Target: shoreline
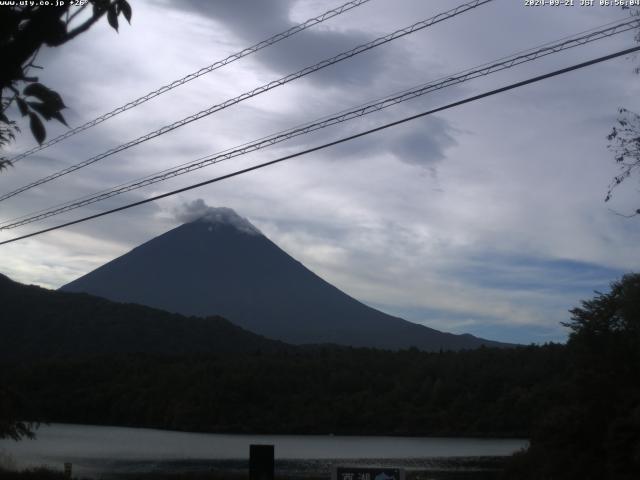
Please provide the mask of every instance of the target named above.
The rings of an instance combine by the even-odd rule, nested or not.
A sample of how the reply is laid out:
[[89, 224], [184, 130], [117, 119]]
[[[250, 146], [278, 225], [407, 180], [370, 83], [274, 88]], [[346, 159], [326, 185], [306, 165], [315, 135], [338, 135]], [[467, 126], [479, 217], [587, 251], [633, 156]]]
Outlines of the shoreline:
[[[450, 457], [380, 459], [279, 459], [275, 460], [275, 477], [284, 480], [329, 480], [334, 466], [391, 467], [405, 469], [407, 480], [489, 480], [498, 479], [509, 458], [498, 456], [460, 456]], [[72, 478], [86, 480], [236, 480], [249, 478], [249, 462], [245, 458], [236, 460], [175, 460], [154, 462], [144, 461], [117, 461], [109, 463], [99, 462], [101, 467], [90, 468], [85, 467], [73, 472]], [[0, 479], [13, 480], [32, 480], [34, 471], [38, 471], [37, 479], [46, 480], [63, 480], [62, 464], [58, 470], [47, 466], [44, 470], [36, 468], [13, 472], [0, 469]]]
[[411, 439], [418, 438], [441, 439], [511, 440], [525, 440], [527, 436], [520, 431], [521, 435], [514, 433], [510, 435], [455, 432], [426, 433], [378, 432], [377, 433], [348, 431], [336, 433], [332, 432], [314, 431], [301, 433], [296, 431], [261, 431], [221, 430], [217, 431], [169, 428], [163, 428], [159, 426], [151, 426], [135, 424], [81, 423], [73, 423], [53, 421], [41, 421], [35, 430], [36, 440], [39, 429], [53, 426], [86, 427], [97, 427], [131, 429], [141, 431], [148, 431], [164, 433], [179, 433], [213, 435], [246, 436], [282, 437], [293, 436], [318, 437], [344, 437], [348, 438], [357, 437], [388, 438]]

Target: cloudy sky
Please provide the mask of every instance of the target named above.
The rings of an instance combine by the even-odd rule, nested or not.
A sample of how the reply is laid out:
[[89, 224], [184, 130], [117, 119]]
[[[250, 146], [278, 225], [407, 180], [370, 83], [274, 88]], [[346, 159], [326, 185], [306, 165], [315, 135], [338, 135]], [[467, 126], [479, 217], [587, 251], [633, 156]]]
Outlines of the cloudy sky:
[[[607, 205], [603, 201], [610, 180], [618, 171], [606, 144], [619, 107], [640, 111], [640, 79], [633, 71], [640, 59], [624, 57], [456, 108], [345, 144], [118, 214], [0, 247], [0, 271], [16, 280], [55, 289], [178, 224], [185, 206], [201, 198], [207, 205], [229, 207], [246, 217], [284, 250], [345, 292], [386, 312], [445, 331], [524, 343], [566, 340], [567, 311], [626, 272], [640, 270], [640, 219], [627, 219], [612, 212], [629, 213], [640, 205], [637, 178], [626, 182]], [[626, 12], [617, 7], [592, 6], [524, 7], [524, 0], [496, 0], [491, 3], [258, 96], [1, 203], [0, 217], [3, 221], [101, 190], [521, 51], [623, 18]], [[103, 21], [68, 45], [40, 52], [41, 80], [64, 96], [68, 123], [73, 127], [341, 3], [315, 0], [153, 1], [135, 0], [132, 25], [122, 24], [118, 35]], [[203, 109], [370, 40], [457, 6], [456, 0], [372, 0], [362, 6], [214, 72], [20, 162], [0, 176], [0, 190], [4, 193]], [[635, 45], [630, 32], [431, 94], [380, 112], [44, 221], [0, 233], [2, 240], [174, 189], [310, 147], [463, 98]], [[7, 150], [10, 156], [32, 146], [34, 140], [26, 132]], [[64, 126], [47, 124], [49, 138], [66, 131]]]

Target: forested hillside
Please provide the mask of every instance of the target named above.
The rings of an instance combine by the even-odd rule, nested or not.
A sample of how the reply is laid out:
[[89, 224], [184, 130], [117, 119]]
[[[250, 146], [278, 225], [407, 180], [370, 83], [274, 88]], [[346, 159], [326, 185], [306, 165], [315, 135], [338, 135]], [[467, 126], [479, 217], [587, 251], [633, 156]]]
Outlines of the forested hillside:
[[362, 349], [315, 348], [305, 351], [264, 354], [175, 357], [140, 355], [98, 357], [87, 359], [42, 361], [11, 368], [1, 368], [5, 373], [3, 380], [28, 395], [28, 408], [45, 421], [154, 427], [194, 431], [229, 432], [508, 436], [527, 436], [540, 414], [553, 405], [561, 391], [566, 358], [563, 346], [552, 345], [544, 347], [524, 347], [512, 350], [490, 349], [463, 352], [426, 353], [415, 350], [396, 352]]
[[0, 274], [0, 304], [2, 311], [0, 319], [0, 359], [30, 360], [41, 358], [104, 354], [135, 353], [158, 353], [171, 354], [245, 352], [257, 350], [270, 351], [286, 347], [283, 343], [270, 340], [245, 330], [218, 316], [204, 318], [188, 317], [134, 304], [121, 304], [85, 294], [58, 292], [34, 286], [21, 285]]

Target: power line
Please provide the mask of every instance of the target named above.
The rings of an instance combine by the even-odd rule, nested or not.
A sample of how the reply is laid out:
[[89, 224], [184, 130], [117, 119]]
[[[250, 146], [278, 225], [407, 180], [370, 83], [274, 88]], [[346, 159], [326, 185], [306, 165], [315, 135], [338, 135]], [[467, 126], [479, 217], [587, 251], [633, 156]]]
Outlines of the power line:
[[458, 74], [449, 75], [441, 79], [388, 96], [380, 100], [367, 103], [351, 109], [284, 131], [169, 169], [115, 187], [89, 196], [25, 215], [0, 223], [0, 229], [11, 229], [60, 214], [162, 181], [279, 143], [289, 139], [370, 114], [429, 93], [538, 59], [545, 56], [602, 39], [639, 27], [640, 19], [625, 20], [607, 28], [591, 29], [585, 34], [565, 37], [564, 41], [546, 44], [538, 49], [534, 48], [503, 58], [496, 62], [484, 64], [479, 67], [468, 69]]
[[321, 150], [395, 126], [442, 111], [498, 94], [589, 66], [638, 51], [640, 46], [637, 46], [584, 62], [496, 89], [458, 101], [427, 111], [376, 127], [357, 134], [352, 135], [327, 143], [240, 170], [205, 181], [158, 195], [103, 212], [51, 227], [18, 237], [0, 242], [0, 245], [4, 245], [97, 218], [155, 201], [164, 198], [253, 171], [314, 152]]
[[231, 106], [322, 69], [384, 44], [426, 28], [488, 3], [494, 0], [474, 0], [432, 17], [386, 35], [308, 67], [270, 82], [238, 96], [187, 117], [97, 155], [79, 163], [42, 178], [1, 196], [0, 201], [5, 200], [25, 191], [48, 182], [97, 162], [116, 153], [152, 139]]
[[33, 154], [103, 122], [117, 115], [142, 104], [169, 91], [242, 58], [294, 35], [313, 26], [321, 23], [370, 1], [371, 0], [352, 0], [334, 9], [328, 11], [316, 17], [309, 19], [304, 22], [233, 54], [208, 66], [202, 68], [168, 84], [162, 86], [156, 90], [112, 110], [92, 120], [70, 130], [48, 141], [34, 147], [10, 159], [10, 162], [15, 163]]
[[571, 37], [565, 37], [562, 42], [548, 43], [537, 49], [533, 48], [501, 59], [497, 62], [484, 64], [479, 67], [466, 70], [459, 74], [451, 75], [427, 84], [386, 97], [377, 102], [370, 102], [350, 110], [345, 110], [337, 114], [300, 126], [236, 147], [144, 177], [136, 181], [129, 182], [98, 193], [6, 221], [0, 224], [0, 229], [10, 229], [59, 214], [100, 201], [217, 163], [276, 144], [288, 139], [362, 116], [443, 88], [537, 59], [537, 58], [624, 32], [640, 26], [640, 20], [629, 20], [603, 29], [589, 29], [585, 35], [576, 34]]

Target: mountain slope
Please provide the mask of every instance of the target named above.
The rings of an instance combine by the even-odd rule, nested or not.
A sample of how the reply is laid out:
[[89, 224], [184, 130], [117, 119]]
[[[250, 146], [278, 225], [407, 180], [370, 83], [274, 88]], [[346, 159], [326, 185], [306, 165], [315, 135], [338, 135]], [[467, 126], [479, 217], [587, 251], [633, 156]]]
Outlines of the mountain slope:
[[398, 349], [413, 346], [427, 350], [474, 348], [481, 345], [496, 346], [500, 344], [465, 335], [448, 334], [394, 317], [364, 305], [323, 280], [279, 248], [246, 220], [228, 209], [211, 209], [210, 214], [198, 220], [185, 224], [153, 239], [61, 288], [65, 291], [84, 292], [121, 302], [137, 303], [187, 315], [204, 316], [218, 314], [251, 331], [291, 343], [332, 343], [344, 345]]
[[281, 350], [288, 347], [283, 344], [246, 331], [220, 317], [190, 318], [144, 306], [118, 303], [85, 294], [58, 292], [34, 286], [21, 285], [0, 274], [0, 304], [2, 311], [0, 319], [0, 359], [29, 359], [56, 356], [70, 356], [121, 353], [156, 353], [161, 354], [226, 353]]

